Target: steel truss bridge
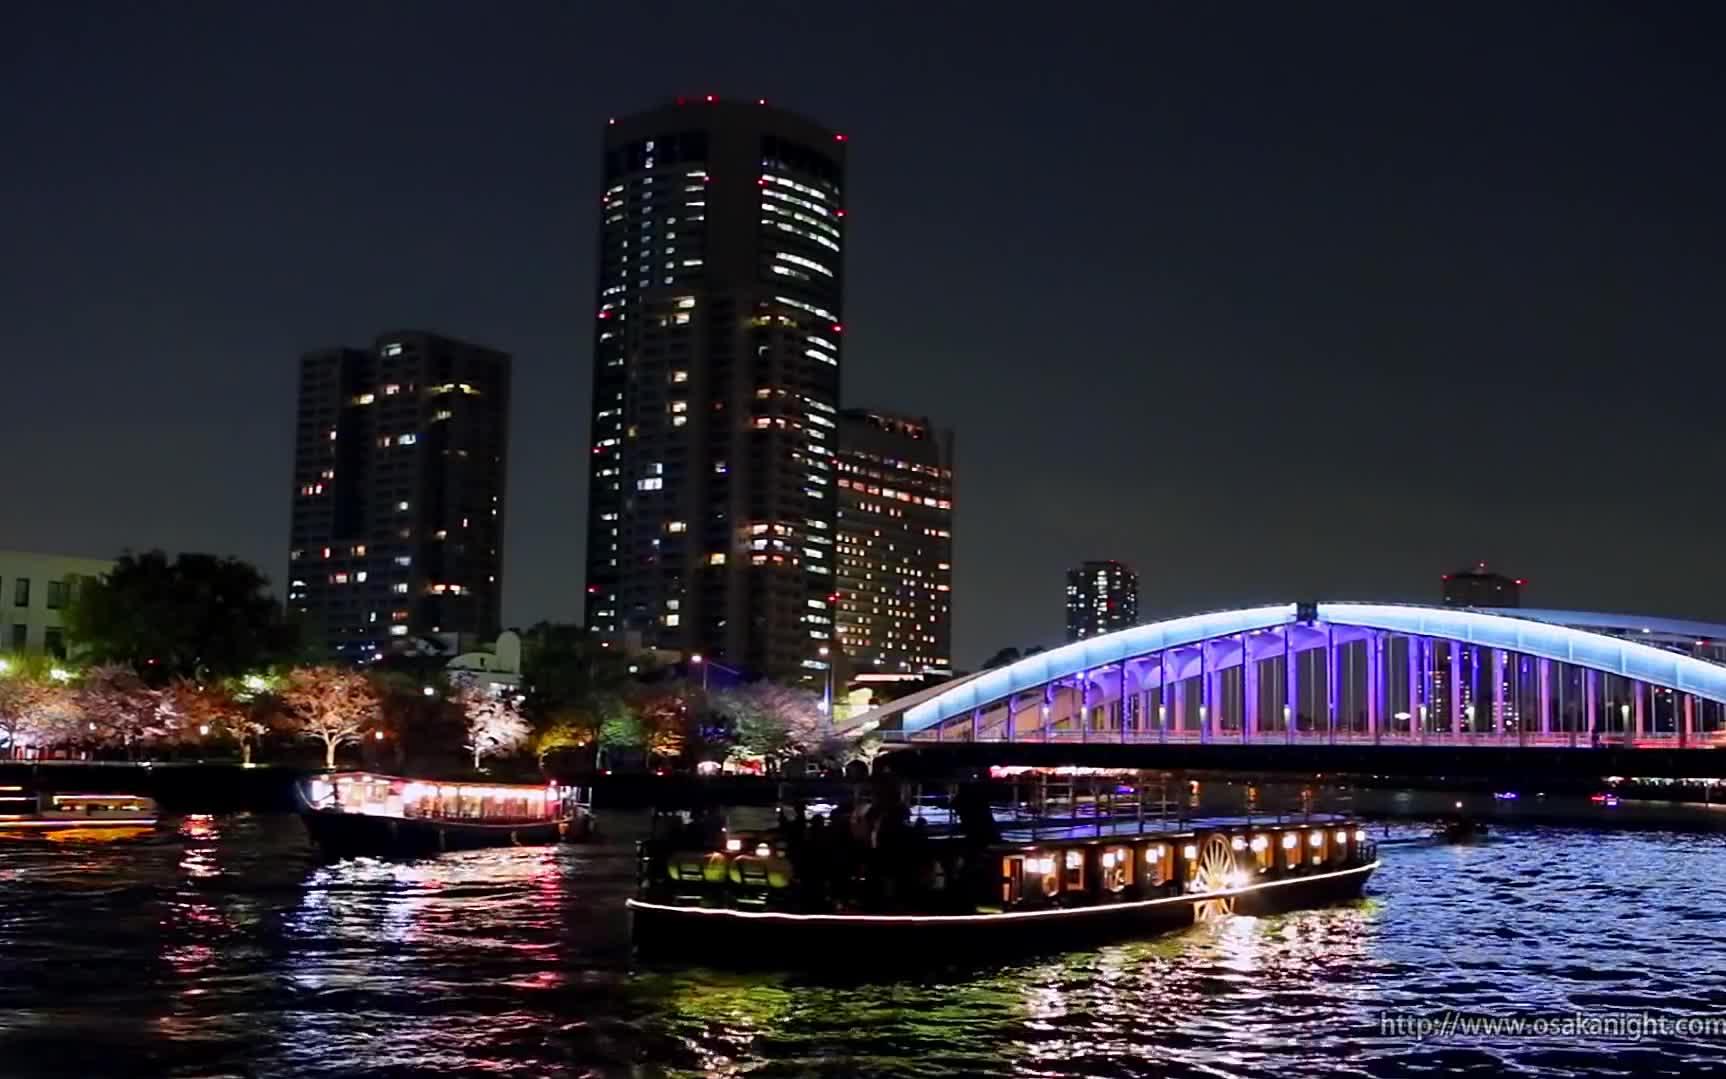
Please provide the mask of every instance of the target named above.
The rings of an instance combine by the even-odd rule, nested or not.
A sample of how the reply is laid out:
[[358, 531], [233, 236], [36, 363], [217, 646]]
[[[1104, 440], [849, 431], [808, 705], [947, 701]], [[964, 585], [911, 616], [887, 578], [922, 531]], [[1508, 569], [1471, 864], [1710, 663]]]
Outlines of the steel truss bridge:
[[1312, 603], [1267, 606], [1194, 615], [1143, 625], [1028, 656], [1011, 664], [954, 680], [856, 717], [891, 742], [1053, 745], [1428, 746], [1516, 748], [1701, 748], [1726, 745], [1726, 664], [1606, 633], [1503, 613], [1378, 603]]

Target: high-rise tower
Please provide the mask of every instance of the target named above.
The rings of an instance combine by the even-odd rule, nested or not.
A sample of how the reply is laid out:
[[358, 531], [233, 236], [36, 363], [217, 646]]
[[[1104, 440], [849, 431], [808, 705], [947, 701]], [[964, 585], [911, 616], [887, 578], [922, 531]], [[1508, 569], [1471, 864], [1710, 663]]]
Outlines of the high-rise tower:
[[827, 667], [835, 599], [833, 454], [843, 329], [844, 135], [762, 103], [726, 102], [697, 97], [609, 123], [605, 135], [590, 453], [586, 621], [595, 632], [639, 639], [642, 645], [699, 654], [759, 673], [816, 676]]
[[1066, 595], [1067, 640], [1074, 641], [1094, 637], [1138, 624], [1138, 577], [1130, 568], [1118, 561], [1087, 561], [1067, 572]]
[[300, 368], [287, 606], [304, 618], [309, 639], [336, 655], [363, 661], [383, 652], [418, 649], [440, 636], [459, 649], [474, 639], [489, 639], [499, 631], [510, 357], [501, 352], [426, 332], [400, 332], [381, 336], [372, 349], [332, 348], [304, 355]]
[[951, 672], [951, 613], [954, 432], [935, 428], [929, 420], [849, 408], [841, 413], [836, 467], [840, 507], [837, 526], [839, 599], [835, 614], [839, 642], [854, 665], [864, 671], [901, 674], [943, 674]]

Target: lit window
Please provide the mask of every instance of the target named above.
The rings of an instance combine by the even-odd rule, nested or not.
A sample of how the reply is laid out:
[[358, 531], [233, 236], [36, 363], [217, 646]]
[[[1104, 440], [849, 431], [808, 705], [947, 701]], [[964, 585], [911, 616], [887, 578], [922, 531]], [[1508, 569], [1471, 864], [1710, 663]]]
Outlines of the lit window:
[[713, 552], [708, 557], [708, 564], [715, 566], [725, 564], [727, 556], [724, 552]]
[[355, 575], [355, 580], [358, 582], [363, 583], [367, 581], [369, 575], [367, 571], [358, 571]]
[[383, 353], [386, 356], [395, 356], [401, 354], [403, 350], [403, 346], [399, 343], [389, 343], [384, 346]]
[[400, 390], [399, 384], [388, 384], [383, 389], [385, 395], [395, 395], [399, 394]]
[[680, 625], [680, 614], [674, 613], [670, 613], [664, 616], [664, 624], [668, 627], [675, 627]]
[[397, 510], [404, 513], [410, 509], [410, 503], [405, 500], [397, 502]]
[[637, 487], [638, 491], [662, 490], [664, 482], [663, 478], [655, 476], [641, 479], [637, 481]]
[[408, 627], [404, 625], [391, 625], [390, 632], [392, 636], [406, 636], [408, 632]]
[[414, 445], [417, 441], [417, 435], [412, 433], [397, 436], [397, 445]]
[[392, 591], [397, 594], [406, 594], [409, 588], [408, 584], [404, 582], [397, 582], [392, 587]]
[[688, 381], [689, 374], [687, 370], [673, 370], [670, 379], [671, 383], [684, 383]]
[[687, 523], [683, 521], [672, 521], [667, 523], [666, 530], [670, 533], [682, 533], [687, 531]]

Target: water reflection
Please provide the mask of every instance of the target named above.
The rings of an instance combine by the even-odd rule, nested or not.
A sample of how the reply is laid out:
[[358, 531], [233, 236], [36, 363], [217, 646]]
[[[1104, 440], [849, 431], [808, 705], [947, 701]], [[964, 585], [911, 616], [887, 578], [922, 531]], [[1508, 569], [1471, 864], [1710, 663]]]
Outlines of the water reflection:
[[[1236, 917], [1167, 936], [1027, 962], [873, 984], [796, 976], [629, 969], [621, 901], [631, 887], [634, 857], [628, 845], [474, 851], [415, 862], [316, 862], [291, 817], [185, 818], [137, 842], [80, 847], [0, 846], [0, 1042], [5, 1074], [112, 1074], [115, 1060], [149, 1061], [150, 1072], [296, 1075], [443, 1072], [901, 1075], [1330, 1074], [1345, 1059], [1369, 1074], [1472, 1067], [1485, 1073], [1576, 1074], [1609, 1058], [1539, 1041], [1416, 1044], [1379, 1033], [1380, 1010], [1649, 1008], [1664, 1014], [1717, 1013], [1726, 1003], [1726, 948], [1715, 928], [1716, 880], [1726, 879], [1726, 849], [1709, 837], [1516, 832], [1479, 847], [1398, 851], [1371, 885], [1375, 898], [1350, 906], [1264, 918]], [[1618, 1065], [1623, 1073], [1680, 1072], [1726, 1064], [1715, 1042], [1639, 1046]]]

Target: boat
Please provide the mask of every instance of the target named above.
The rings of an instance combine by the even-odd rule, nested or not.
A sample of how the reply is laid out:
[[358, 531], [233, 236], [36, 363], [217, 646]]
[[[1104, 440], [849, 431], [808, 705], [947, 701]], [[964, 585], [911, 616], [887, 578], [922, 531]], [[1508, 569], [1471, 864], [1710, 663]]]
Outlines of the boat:
[[365, 772], [336, 772], [307, 777], [296, 786], [301, 818], [313, 842], [328, 855], [415, 855], [474, 848], [536, 845], [593, 838], [594, 828], [589, 789], [552, 782], [541, 784], [511, 784], [402, 777]]
[[1472, 818], [1459, 818], [1444, 822], [1438, 828], [1434, 834], [1443, 842], [1453, 844], [1463, 844], [1483, 840], [1488, 837], [1488, 825]]
[[159, 820], [159, 810], [154, 800], [146, 796], [121, 793], [29, 792], [19, 786], [0, 786], [0, 836], [58, 841], [97, 842], [137, 837], [153, 831]]
[[1295, 822], [1216, 818], [1147, 829], [1144, 819], [1058, 828], [1029, 839], [1011, 836], [982, 844], [958, 831], [939, 836], [931, 829], [914, 828], [896, 855], [848, 841], [847, 830], [780, 827], [758, 832], [715, 833], [692, 820], [638, 844], [638, 894], [628, 901], [635, 950], [643, 959], [789, 967], [820, 965], [860, 966], [955, 958], [986, 958], [1088, 944], [1182, 927], [1235, 914], [1263, 915], [1357, 899], [1379, 863], [1376, 845], [1358, 821], [1345, 817], [1310, 816]]

